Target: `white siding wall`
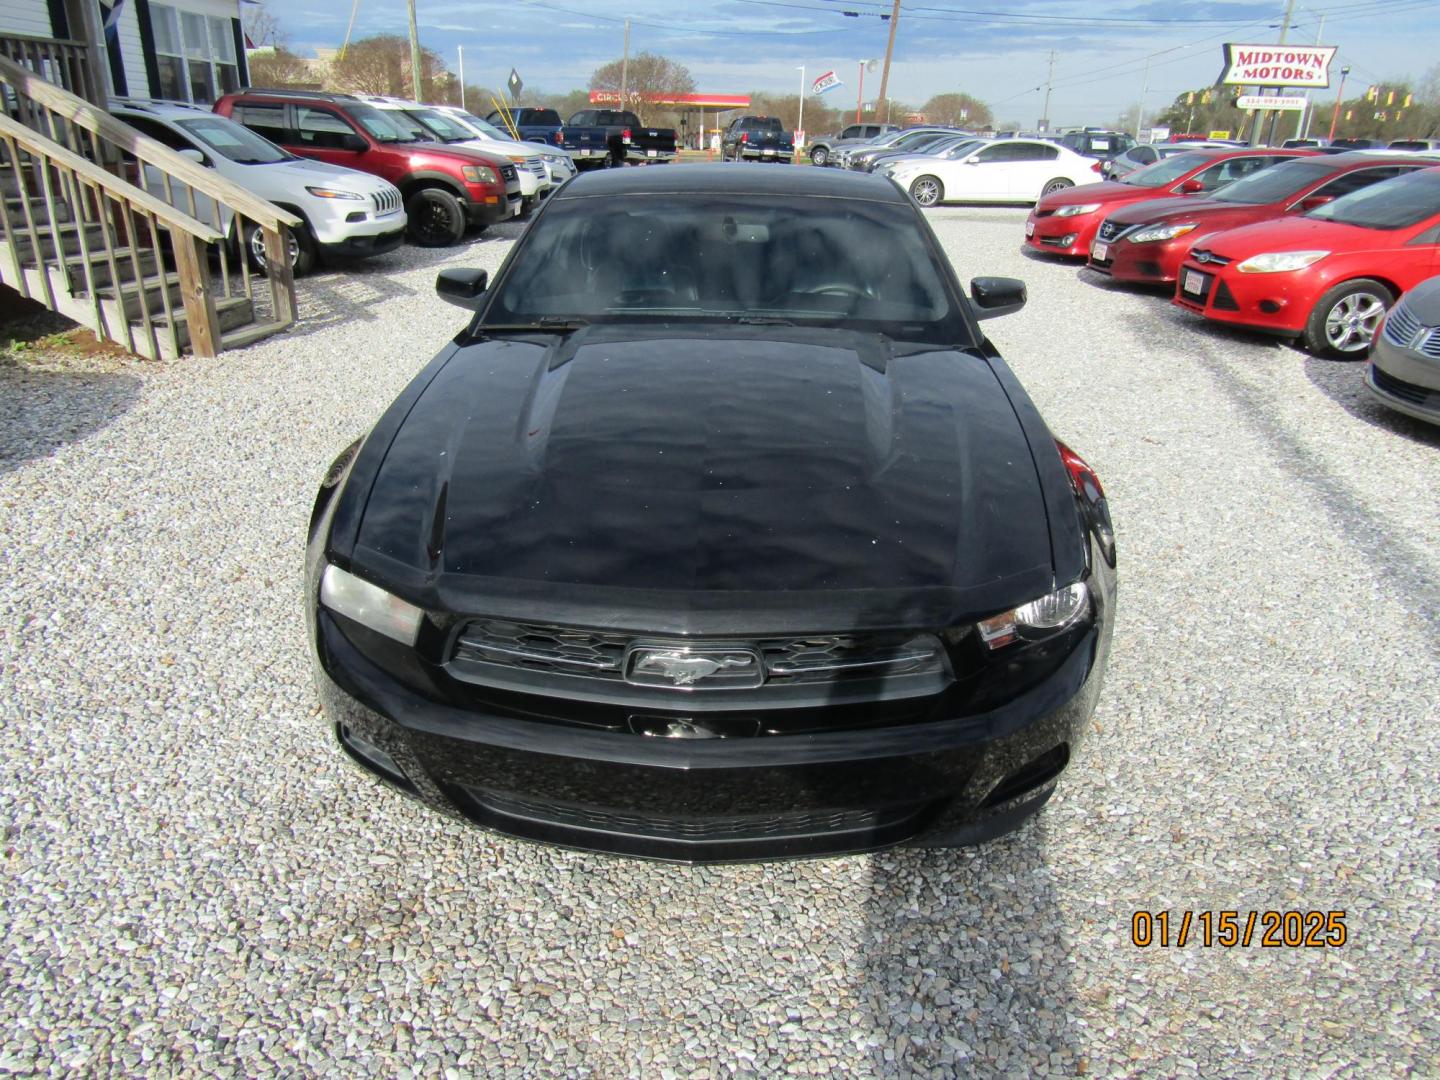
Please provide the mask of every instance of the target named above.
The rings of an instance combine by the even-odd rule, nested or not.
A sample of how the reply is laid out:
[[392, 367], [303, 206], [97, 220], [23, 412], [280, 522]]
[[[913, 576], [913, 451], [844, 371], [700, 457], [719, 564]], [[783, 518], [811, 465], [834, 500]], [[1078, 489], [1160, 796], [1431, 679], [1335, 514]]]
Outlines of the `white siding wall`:
[[[149, 82], [139, 30], [138, 18], [133, 0], [127, 0], [118, 28], [125, 73], [130, 96], [145, 97], [149, 95]], [[178, 10], [231, 19], [240, 17], [240, 0], [173, 0], [166, 5]], [[45, 0], [18, 0], [22, 4], [37, 3], [44, 17], [48, 35], [48, 15], [44, 15], [46, 9]], [[0, 4], [8, 8], [17, 0], [0, 0]], [[97, 0], [97, 20], [104, 24], [100, 18]], [[106, 79], [111, 78], [106, 64]]]
[[48, 7], [46, 0], [0, 0], [0, 33], [17, 34], [47, 38], [53, 37]]

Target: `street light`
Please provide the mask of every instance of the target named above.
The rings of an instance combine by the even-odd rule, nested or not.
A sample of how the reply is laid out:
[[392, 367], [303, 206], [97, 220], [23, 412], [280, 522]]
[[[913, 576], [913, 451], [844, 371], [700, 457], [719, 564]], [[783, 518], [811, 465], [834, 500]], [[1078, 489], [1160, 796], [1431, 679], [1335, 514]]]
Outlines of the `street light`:
[[1333, 142], [1338, 122], [1339, 115], [1343, 100], [1343, 90], [1346, 78], [1351, 69], [1348, 65], [1341, 68], [1342, 76], [1337, 94], [1337, 98], [1332, 116], [1332, 120], [1327, 141]]

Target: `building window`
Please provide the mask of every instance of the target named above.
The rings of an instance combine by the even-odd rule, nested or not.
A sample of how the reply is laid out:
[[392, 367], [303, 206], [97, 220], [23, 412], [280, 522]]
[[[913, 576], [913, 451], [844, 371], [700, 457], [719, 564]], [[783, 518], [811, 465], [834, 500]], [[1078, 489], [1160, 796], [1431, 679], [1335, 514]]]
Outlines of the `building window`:
[[224, 18], [179, 11], [167, 5], [151, 4], [150, 8], [156, 53], [154, 57], [162, 98], [208, 104], [223, 94], [236, 91], [241, 87], [231, 24]]

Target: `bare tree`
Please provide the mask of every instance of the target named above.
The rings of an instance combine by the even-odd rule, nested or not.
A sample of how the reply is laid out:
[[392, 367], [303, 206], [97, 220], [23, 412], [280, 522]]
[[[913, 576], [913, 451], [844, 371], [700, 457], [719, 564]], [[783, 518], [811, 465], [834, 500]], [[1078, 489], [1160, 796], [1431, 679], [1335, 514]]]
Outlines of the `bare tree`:
[[261, 47], [246, 54], [250, 85], [260, 87], [318, 88], [320, 83], [315, 74], [303, 59], [282, 46]]
[[[331, 61], [329, 81], [334, 88], [356, 93], [404, 97], [408, 97], [412, 91], [410, 53], [408, 39], [396, 35], [376, 35], [352, 42], [342, 55]], [[421, 48], [422, 97], [430, 101], [450, 78], [442, 58], [432, 50]]]
[[284, 47], [287, 42], [286, 37], [281, 29], [279, 20], [268, 8], [263, 0], [255, 1], [241, 6], [242, 24], [245, 35], [251, 46], [259, 48], [269, 46], [279, 49]]
[[[644, 123], [647, 110], [654, 110], [657, 100], [695, 92], [695, 84], [687, 68], [675, 61], [645, 52], [629, 59], [626, 86], [626, 97], [621, 107], [631, 109]], [[615, 60], [600, 67], [591, 75], [589, 89], [617, 92], [621, 89], [622, 60]]]

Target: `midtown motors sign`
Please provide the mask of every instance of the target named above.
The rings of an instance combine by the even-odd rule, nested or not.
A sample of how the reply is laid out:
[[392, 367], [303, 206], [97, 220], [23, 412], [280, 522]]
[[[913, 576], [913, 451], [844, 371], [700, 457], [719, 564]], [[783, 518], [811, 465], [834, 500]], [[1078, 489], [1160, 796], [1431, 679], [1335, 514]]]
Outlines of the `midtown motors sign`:
[[1224, 44], [1225, 69], [1220, 81], [1223, 85], [1246, 85], [1270, 87], [1324, 88], [1330, 85], [1329, 68], [1337, 47], [1233, 44]]

